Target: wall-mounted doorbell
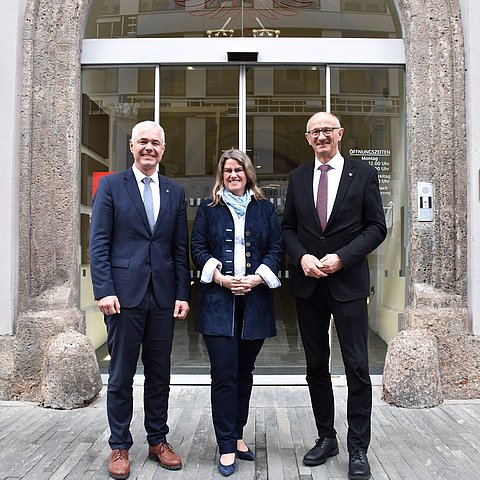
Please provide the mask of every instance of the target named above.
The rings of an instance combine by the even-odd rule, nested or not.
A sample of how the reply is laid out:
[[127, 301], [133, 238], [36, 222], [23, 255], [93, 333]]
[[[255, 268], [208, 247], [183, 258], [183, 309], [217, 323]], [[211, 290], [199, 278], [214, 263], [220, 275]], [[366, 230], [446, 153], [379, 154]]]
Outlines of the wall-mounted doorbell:
[[433, 221], [433, 182], [418, 182], [417, 199], [418, 197], [418, 221]]

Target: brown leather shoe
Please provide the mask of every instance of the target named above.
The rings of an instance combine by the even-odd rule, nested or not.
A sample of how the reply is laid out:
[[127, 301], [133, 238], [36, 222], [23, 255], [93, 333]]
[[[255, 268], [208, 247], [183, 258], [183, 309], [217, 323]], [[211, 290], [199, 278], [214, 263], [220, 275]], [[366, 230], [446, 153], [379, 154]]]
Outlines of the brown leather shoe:
[[108, 468], [110, 476], [115, 479], [119, 480], [123, 480], [128, 478], [130, 473], [130, 469], [129, 458], [128, 450], [124, 449], [113, 449], [109, 458]]
[[159, 461], [161, 466], [169, 470], [178, 470], [182, 468], [182, 461], [180, 457], [174, 452], [170, 444], [166, 441], [157, 445], [149, 447], [149, 458]]

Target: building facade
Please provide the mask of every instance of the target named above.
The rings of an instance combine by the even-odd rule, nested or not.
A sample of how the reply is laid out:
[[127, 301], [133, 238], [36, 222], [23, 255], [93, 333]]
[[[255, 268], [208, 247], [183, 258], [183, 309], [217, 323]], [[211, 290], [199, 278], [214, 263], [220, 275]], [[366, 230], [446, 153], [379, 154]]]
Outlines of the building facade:
[[[156, 118], [166, 127], [168, 148], [162, 172], [186, 184], [191, 220], [197, 199], [207, 194], [212, 165], [222, 148], [236, 145], [252, 154], [265, 189], [281, 215], [284, 183], [288, 171], [307, 159], [300, 141], [306, 118], [317, 110], [327, 109], [339, 115], [346, 129], [343, 151], [379, 166], [389, 238], [372, 259], [371, 329], [389, 345], [384, 372], [385, 398], [400, 405], [431, 405], [445, 398], [479, 398], [480, 328], [480, 255], [476, 246], [480, 233], [478, 215], [480, 168], [476, 153], [480, 134], [475, 131], [480, 97], [474, 86], [480, 75], [479, 33], [474, 28], [480, 9], [474, 0], [390, 1], [352, 2], [337, 0], [295, 3], [295, 15], [283, 15], [272, 0], [271, 13], [244, 14], [244, 4], [255, 7], [255, 2], [231, 2], [231, 11], [208, 16], [194, 15], [205, 7], [201, 2], [6, 0], [0, 8], [8, 26], [2, 31], [3, 58], [1, 132], [4, 147], [2, 185], [4, 232], [1, 241], [5, 267], [0, 288], [0, 398], [32, 399], [49, 405], [64, 394], [63, 405], [70, 405], [75, 394], [83, 401], [98, 391], [98, 366], [92, 358], [104, 339], [88, 286], [88, 217], [95, 174], [128, 167], [128, 131], [138, 119]], [[72, 392], [72, 371], [80, 364], [84, 381], [80, 392]], [[287, 259], [281, 273], [286, 287], [290, 279]]]

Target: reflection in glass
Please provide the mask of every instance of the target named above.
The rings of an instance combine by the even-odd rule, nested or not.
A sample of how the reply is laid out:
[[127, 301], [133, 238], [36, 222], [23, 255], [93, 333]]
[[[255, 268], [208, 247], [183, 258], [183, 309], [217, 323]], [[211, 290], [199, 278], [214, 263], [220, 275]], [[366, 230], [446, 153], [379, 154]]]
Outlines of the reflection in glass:
[[292, 37], [379, 38], [402, 38], [399, 19], [393, 0], [368, 0], [370, 1], [342, 0], [338, 1], [302, 0], [260, 2], [251, 0], [141, 0], [121, 9], [119, 0], [94, 0], [92, 4], [84, 38], [155, 37]]
[[132, 127], [140, 121], [154, 118], [154, 69], [129, 67], [125, 68], [88, 69], [82, 70], [82, 134], [81, 157], [81, 250], [82, 256], [80, 298], [80, 308], [85, 311], [86, 323], [86, 333], [96, 349], [105, 343], [106, 336], [103, 318], [94, 301], [90, 275], [88, 252], [89, 220], [95, 187], [100, 176], [128, 168], [134, 162], [128, 146]]
[[160, 67], [160, 120], [167, 133], [167, 148], [162, 162], [167, 176], [176, 177], [213, 175], [219, 158], [224, 150], [238, 146], [239, 67]]
[[[365, 68], [331, 68], [332, 112], [338, 116], [345, 131], [342, 140], [341, 150], [344, 155], [369, 163], [378, 169], [379, 184], [388, 230], [387, 238], [383, 243], [369, 258], [371, 277], [371, 294], [369, 304], [371, 334], [378, 337], [384, 342], [384, 347], [399, 330], [400, 319], [405, 307], [406, 270], [405, 215], [406, 211], [404, 129], [405, 118], [404, 103], [404, 70], [400, 68], [371, 67]], [[380, 367], [373, 363], [372, 369]]]
[[290, 171], [312, 155], [304, 138], [305, 126], [308, 119], [314, 112], [325, 109], [325, 67], [310, 66], [301, 68], [279, 67], [271, 68], [263, 67], [247, 68], [247, 150], [252, 156], [260, 180], [266, 183], [278, 184], [278, 195], [283, 196], [287, 176]]

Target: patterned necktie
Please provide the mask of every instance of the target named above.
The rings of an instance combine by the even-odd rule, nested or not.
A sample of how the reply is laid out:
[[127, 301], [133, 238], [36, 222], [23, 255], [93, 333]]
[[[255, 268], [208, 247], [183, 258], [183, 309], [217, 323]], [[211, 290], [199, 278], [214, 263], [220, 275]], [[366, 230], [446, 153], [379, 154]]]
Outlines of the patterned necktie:
[[154, 212], [153, 205], [153, 198], [150, 183], [152, 179], [149, 177], [145, 177], [141, 180], [144, 184], [144, 194], [143, 199], [146, 212], [147, 216], [150, 226], [152, 232], [153, 232], [155, 224]]
[[319, 169], [321, 173], [318, 186], [317, 197], [317, 203], [316, 207], [318, 215], [322, 230], [326, 230], [325, 229], [327, 222], [327, 212], [328, 190], [328, 181], [327, 179], [328, 171], [331, 167], [328, 165], [320, 165]]

